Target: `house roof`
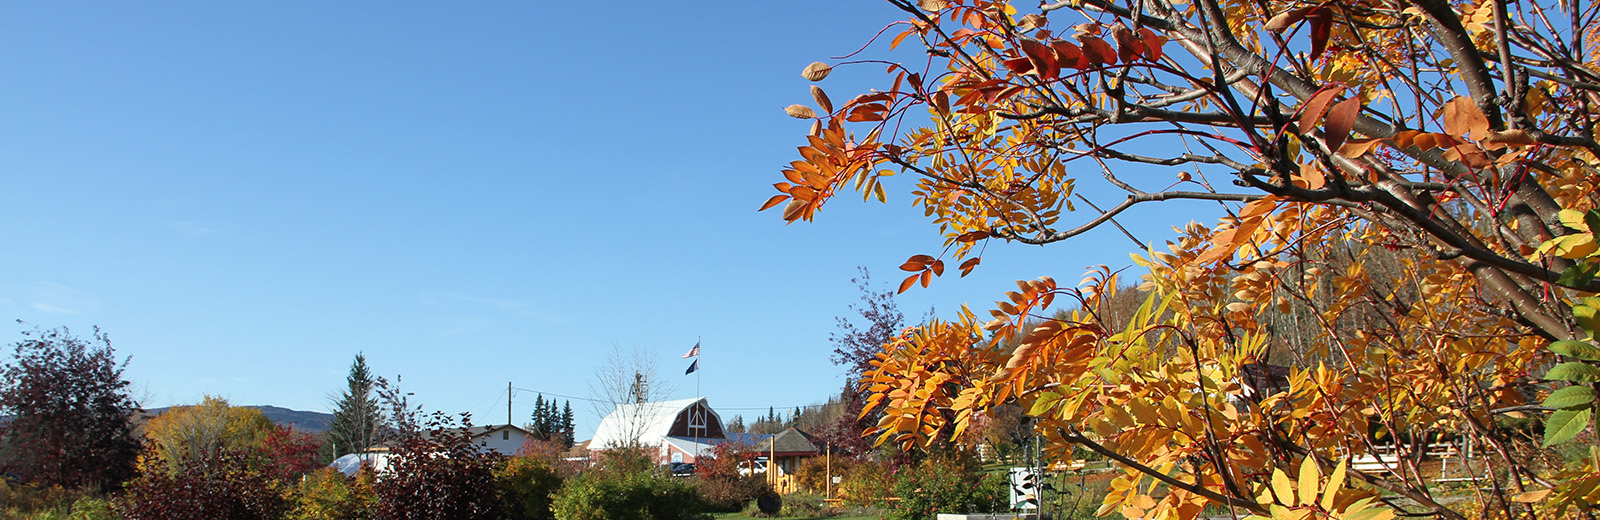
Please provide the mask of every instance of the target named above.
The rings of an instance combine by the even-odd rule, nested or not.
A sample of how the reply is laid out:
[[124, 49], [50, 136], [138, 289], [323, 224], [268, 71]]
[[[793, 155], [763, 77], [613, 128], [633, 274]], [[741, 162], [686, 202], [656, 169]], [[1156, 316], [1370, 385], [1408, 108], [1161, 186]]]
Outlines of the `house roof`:
[[[631, 403], [619, 404], [616, 409], [602, 420], [589, 444], [591, 449], [599, 449], [627, 445], [635, 441], [645, 445], [657, 445], [662, 444], [678, 415], [695, 404], [700, 403], [711, 410], [704, 397], [687, 399], [642, 403]], [[707, 420], [716, 420], [720, 425], [720, 417], [712, 410]]]
[[822, 451], [817, 445], [815, 441], [809, 434], [794, 428], [789, 428], [777, 434], [773, 437], [756, 444], [755, 450], [762, 453], [775, 452], [779, 454], [795, 455], [820, 453]]

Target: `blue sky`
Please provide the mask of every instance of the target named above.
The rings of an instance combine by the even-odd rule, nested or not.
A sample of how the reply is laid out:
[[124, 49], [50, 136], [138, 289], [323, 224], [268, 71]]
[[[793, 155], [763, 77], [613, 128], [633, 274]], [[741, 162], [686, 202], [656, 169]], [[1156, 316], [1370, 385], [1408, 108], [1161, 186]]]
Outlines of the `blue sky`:
[[[861, 264], [885, 287], [898, 281], [897, 266], [914, 253], [936, 253], [941, 242], [896, 179], [887, 205], [841, 197], [810, 224], [783, 225], [776, 211], [757, 213], [809, 125], [783, 115], [784, 105], [810, 102], [802, 67], [853, 51], [897, 16], [886, 3], [834, 0], [813, 2], [429, 2], [425, 3], [287, 2], [4, 3], [0, 8], [0, 307], [7, 344], [24, 328], [68, 326], [83, 336], [96, 324], [109, 334], [146, 406], [186, 405], [210, 393], [240, 403], [326, 411], [357, 351], [382, 375], [395, 376], [428, 408], [473, 413], [479, 422], [503, 422], [505, 384], [573, 396], [591, 396], [588, 382], [614, 346], [651, 352], [682, 398], [695, 392], [681, 353], [703, 340], [701, 392], [727, 417], [820, 402], [837, 392], [843, 373], [829, 362], [828, 334], [858, 295], [850, 279]], [[933, 306], [944, 316], [965, 302], [984, 309], [1019, 279], [1048, 275], [1074, 283], [1089, 264], [1128, 265], [1129, 242], [1114, 231], [1101, 229], [1070, 244], [1043, 248], [994, 244], [977, 272], [902, 294], [901, 307], [912, 317]], [[836, 100], [885, 85], [880, 66], [843, 67], [822, 84]], [[1173, 222], [1147, 211], [1124, 219], [1147, 240], [1160, 240]], [[574, 402], [583, 436], [598, 422], [586, 404]], [[515, 418], [526, 421], [534, 395], [519, 394]]]

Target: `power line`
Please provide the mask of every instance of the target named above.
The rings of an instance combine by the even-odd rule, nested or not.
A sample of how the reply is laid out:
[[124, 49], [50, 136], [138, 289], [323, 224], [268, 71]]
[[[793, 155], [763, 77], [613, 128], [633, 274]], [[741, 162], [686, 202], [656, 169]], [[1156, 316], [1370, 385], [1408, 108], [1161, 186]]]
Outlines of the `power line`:
[[[573, 396], [538, 390], [518, 387], [512, 387], [517, 391], [541, 394], [548, 396], [560, 397], [568, 399], [573, 399], [602, 404], [614, 404], [604, 400], [585, 397]], [[759, 411], [765, 408], [789, 410], [795, 408], [808, 408], [814, 406], [823, 406], [828, 403], [812, 403], [814, 404], [782, 406], [752, 407], [729, 407], [719, 406], [714, 409], [719, 410], [754, 411]]]

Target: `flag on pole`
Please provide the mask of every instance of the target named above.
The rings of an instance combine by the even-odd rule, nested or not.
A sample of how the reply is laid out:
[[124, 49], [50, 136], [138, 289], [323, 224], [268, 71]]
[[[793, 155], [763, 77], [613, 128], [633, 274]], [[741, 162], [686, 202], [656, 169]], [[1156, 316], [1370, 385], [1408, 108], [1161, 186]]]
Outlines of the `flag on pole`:
[[697, 340], [697, 342], [683, 357], [683, 359], [687, 359], [693, 357], [698, 356], [700, 352], [700, 344]]
[[698, 366], [698, 359], [696, 359], [688, 368], [684, 374], [687, 375], [693, 373], [697, 370]]

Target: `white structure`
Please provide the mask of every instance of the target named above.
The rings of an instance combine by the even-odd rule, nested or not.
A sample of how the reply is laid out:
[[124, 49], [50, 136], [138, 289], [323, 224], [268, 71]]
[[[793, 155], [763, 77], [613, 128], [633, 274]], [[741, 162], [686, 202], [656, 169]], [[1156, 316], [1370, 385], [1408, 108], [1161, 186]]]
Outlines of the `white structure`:
[[589, 442], [590, 449], [594, 451], [623, 447], [640, 447], [650, 449], [658, 463], [677, 462], [694, 462], [697, 458], [710, 452], [711, 448], [726, 441], [720, 416], [708, 406], [704, 397], [669, 401], [621, 404], [601, 421], [594, 436]]
[[[508, 456], [516, 454], [531, 437], [527, 431], [514, 425], [490, 425], [473, 427], [465, 432], [471, 436], [472, 442], [482, 451], [493, 451]], [[347, 454], [336, 459], [330, 466], [348, 475], [354, 475], [364, 463], [372, 467], [374, 471], [381, 473], [388, 469], [391, 456], [391, 445], [386, 444], [371, 448], [364, 452]], [[429, 437], [434, 436], [438, 432], [429, 432]], [[462, 429], [454, 429], [453, 433], [460, 433]]]

